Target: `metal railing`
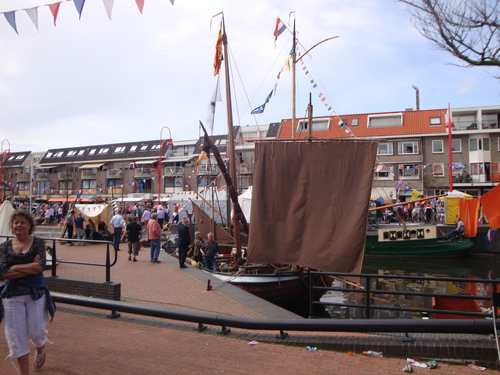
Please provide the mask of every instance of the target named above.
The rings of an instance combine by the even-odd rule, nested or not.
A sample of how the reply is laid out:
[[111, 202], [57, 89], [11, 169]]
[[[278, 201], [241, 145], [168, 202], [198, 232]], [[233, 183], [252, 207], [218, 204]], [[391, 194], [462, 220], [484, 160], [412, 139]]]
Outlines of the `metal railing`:
[[[57, 243], [68, 242], [69, 238], [54, 238], [38, 237], [44, 240], [47, 244], [51, 242], [52, 246], [48, 245], [52, 249], [51, 274], [52, 277], [58, 277], [57, 272], [58, 264], [72, 264], [86, 266], [105, 267], [105, 283], [111, 283], [111, 268], [117, 263], [117, 250], [114, 244], [110, 241], [96, 240], [85, 240], [71, 239], [71, 242], [77, 243], [100, 244], [106, 244], [106, 254], [105, 263], [97, 263], [81, 262], [58, 259], [57, 256]], [[114, 258], [111, 262], [111, 251], [114, 250]], [[0, 236], [0, 238], [13, 238], [13, 236]]]
[[[359, 288], [355, 288], [351, 283], [344, 287], [332, 286], [316, 286], [310, 283], [309, 288], [309, 297], [330, 291], [362, 296], [364, 303], [351, 303], [345, 299], [341, 302], [316, 301], [312, 298], [309, 299], [309, 318], [314, 317], [314, 306], [335, 306], [345, 308], [361, 309], [364, 313], [364, 318], [371, 319], [374, 311], [384, 310], [389, 311], [419, 313], [421, 317], [428, 317], [437, 314], [464, 316], [482, 319], [492, 317], [492, 312], [479, 312], [437, 309], [432, 307], [403, 307], [378, 305], [374, 301], [394, 302], [399, 303], [406, 298], [426, 298], [430, 301], [442, 297], [453, 300], [470, 300], [491, 302], [491, 293], [499, 291], [500, 280], [455, 278], [449, 277], [433, 277], [398, 275], [370, 274], [332, 273], [315, 271], [311, 271], [311, 278], [330, 276], [337, 280], [359, 278]], [[419, 283], [423, 290], [427, 289], [424, 285], [453, 283], [460, 284], [483, 284], [483, 290], [490, 291], [484, 295], [452, 294], [445, 293], [403, 290], [401, 281], [413, 282], [412, 287], [416, 288], [415, 283]], [[388, 287], [384, 288], [385, 283]]]

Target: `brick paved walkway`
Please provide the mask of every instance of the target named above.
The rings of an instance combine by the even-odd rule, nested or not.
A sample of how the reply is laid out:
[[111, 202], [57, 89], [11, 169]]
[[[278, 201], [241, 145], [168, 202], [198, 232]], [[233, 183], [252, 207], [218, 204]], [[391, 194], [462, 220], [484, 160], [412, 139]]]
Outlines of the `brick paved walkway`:
[[[211, 327], [204, 333], [197, 333], [195, 324], [162, 320], [124, 314], [118, 319], [107, 319], [109, 312], [75, 307], [61, 304], [54, 320], [48, 327], [50, 339], [54, 344], [47, 347], [47, 363], [39, 374], [91, 374], [95, 375], [114, 374], [286, 374], [400, 374], [407, 358], [371, 358], [357, 354], [349, 355], [344, 351], [320, 350], [312, 351], [306, 350], [301, 339], [312, 333], [291, 334], [296, 340], [289, 341], [299, 346], [264, 343], [278, 332], [249, 332], [242, 330], [233, 330], [227, 337], [216, 333], [221, 327]], [[180, 270], [176, 259], [162, 252], [160, 265], [149, 262], [149, 252], [142, 250], [137, 263], [128, 262], [126, 251], [119, 252], [117, 264], [111, 271], [112, 282], [122, 283], [122, 301], [197, 311], [258, 318], [267, 317], [292, 317], [292, 314], [224, 283], [213, 283], [213, 290], [207, 292], [205, 275], [192, 267]], [[60, 258], [75, 261], [102, 262], [104, 257], [102, 249], [95, 245], [85, 247], [71, 246], [58, 246]], [[86, 280], [105, 281], [104, 268], [77, 266], [63, 263], [58, 269], [58, 276]], [[340, 339], [362, 344], [366, 342], [366, 349], [376, 349], [376, 343], [384, 336], [341, 333], [312, 334], [319, 342], [330, 343]], [[478, 372], [461, 363], [455, 364], [440, 362], [437, 369], [432, 370], [432, 374], [473, 374]], [[0, 375], [17, 374], [9, 360], [0, 361]], [[0, 355], [9, 353], [2, 334], [0, 340]], [[437, 346], [444, 344], [435, 338], [425, 344]], [[414, 368], [414, 373], [430, 371], [426, 369]], [[499, 373], [491, 368], [482, 373]], [[257, 345], [248, 345], [251, 340], [260, 341]]]

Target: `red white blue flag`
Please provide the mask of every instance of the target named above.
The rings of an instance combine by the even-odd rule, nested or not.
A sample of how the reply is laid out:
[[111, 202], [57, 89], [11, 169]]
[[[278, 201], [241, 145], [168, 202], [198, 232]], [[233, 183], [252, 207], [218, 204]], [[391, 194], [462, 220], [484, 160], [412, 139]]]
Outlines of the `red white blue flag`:
[[275, 37], [275, 45], [277, 39], [286, 29], [286, 27], [279, 17], [277, 17], [276, 22], [275, 29], [273, 34]]

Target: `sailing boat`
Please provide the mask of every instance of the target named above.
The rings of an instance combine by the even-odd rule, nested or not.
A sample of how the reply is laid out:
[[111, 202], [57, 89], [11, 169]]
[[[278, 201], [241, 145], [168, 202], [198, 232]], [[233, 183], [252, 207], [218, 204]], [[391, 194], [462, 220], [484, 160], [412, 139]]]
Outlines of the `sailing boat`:
[[[249, 230], [246, 258], [241, 257], [240, 228], [246, 228], [245, 221], [238, 203], [235, 185], [236, 175], [234, 146], [232, 134], [232, 119], [228, 108], [229, 146], [229, 174], [203, 126], [206, 141], [210, 144], [227, 184], [235, 212], [233, 226], [236, 244], [235, 259], [233, 263], [221, 268], [220, 272], [211, 272], [215, 277], [228, 282], [274, 303], [281, 304], [306, 300], [310, 283], [325, 285], [329, 283], [321, 277], [312, 280], [309, 269], [329, 272], [360, 273], [362, 264], [368, 211], [378, 141], [317, 139], [311, 138], [256, 142], [253, 193], [251, 209], [252, 223]], [[226, 83], [226, 93], [230, 94], [228, 68], [228, 59], [225, 57]], [[227, 38], [222, 17], [224, 53], [227, 57]], [[230, 106], [230, 96], [226, 100]]]

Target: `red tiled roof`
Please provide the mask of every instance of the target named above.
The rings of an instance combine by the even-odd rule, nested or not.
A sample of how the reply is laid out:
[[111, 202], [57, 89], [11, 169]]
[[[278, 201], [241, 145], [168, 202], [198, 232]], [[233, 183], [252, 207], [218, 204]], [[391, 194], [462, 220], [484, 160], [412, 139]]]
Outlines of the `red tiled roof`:
[[[322, 117], [320, 118], [330, 118], [330, 125], [329, 130], [312, 132], [315, 138], [349, 138], [350, 134], [345, 132], [339, 125], [339, 120], [342, 119], [347, 122], [348, 127], [356, 137], [377, 137], [382, 138], [390, 136], [401, 136], [410, 135], [447, 133], [447, 129], [445, 126], [445, 117], [446, 109], [437, 109], [433, 110], [405, 111], [395, 112], [373, 113], [344, 115], [340, 116]], [[368, 127], [368, 118], [372, 115], [395, 115], [402, 114], [403, 118], [403, 126]], [[286, 119], [282, 121], [279, 139], [288, 139], [292, 138], [291, 129], [291, 119]], [[430, 125], [430, 118], [439, 117], [441, 120], [440, 125]], [[308, 132], [296, 132], [296, 138], [307, 138]], [[352, 120], [358, 118], [358, 126], [351, 126]], [[305, 119], [297, 119], [297, 123], [301, 120]]]

